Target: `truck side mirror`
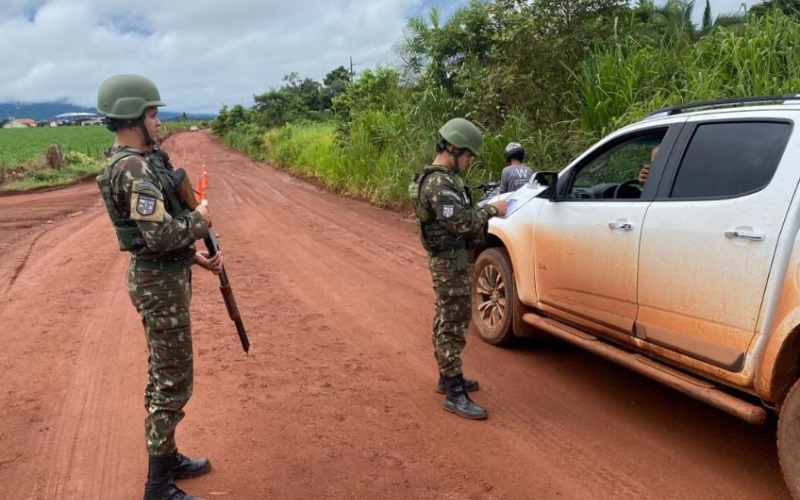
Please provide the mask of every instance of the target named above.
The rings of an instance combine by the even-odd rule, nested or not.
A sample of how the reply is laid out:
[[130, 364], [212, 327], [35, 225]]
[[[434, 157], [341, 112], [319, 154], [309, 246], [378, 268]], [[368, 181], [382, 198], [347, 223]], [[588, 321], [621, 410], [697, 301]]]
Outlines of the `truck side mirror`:
[[548, 188], [544, 193], [550, 201], [557, 201], [557, 190], [558, 172], [538, 172], [533, 176], [533, 181]]

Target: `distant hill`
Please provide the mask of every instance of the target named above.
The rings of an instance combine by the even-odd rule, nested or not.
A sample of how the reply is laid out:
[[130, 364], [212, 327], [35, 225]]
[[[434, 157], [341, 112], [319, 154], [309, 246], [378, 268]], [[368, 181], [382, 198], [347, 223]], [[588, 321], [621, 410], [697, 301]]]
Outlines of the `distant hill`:
[[[96, 112], [95, 108], [84, 107], [65, 102], [26, 103], [0, 102], [0, 121], [10, 117], [19, 118], [31, 118], [37, 120], [46, 120], [63, 113], [79, 112], [94, 113]], [[160, 111], [159, 116], [164, 120], [174, 119], [181, 116], [181, 112], [169, 111]], [[204, 114], [190, 113], [188, 118], [202, 120], [215, 118], [215, 114]]]
[[0, 120], [11, 117], [20, 118], [31, 118], [37, 120], [44, 120], [55, 116], [62, 113], [75, 112], [83, 112], [94, 113], [96, 109], [84, 107], [62, 102], [40, 103], [24, 103], [0, 102]]

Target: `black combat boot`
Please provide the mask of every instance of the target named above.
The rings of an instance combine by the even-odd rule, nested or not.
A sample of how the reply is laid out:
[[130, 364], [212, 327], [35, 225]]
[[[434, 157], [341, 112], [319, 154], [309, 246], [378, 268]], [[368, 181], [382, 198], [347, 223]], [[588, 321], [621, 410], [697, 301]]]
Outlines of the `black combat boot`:
[[207, 474], [211, 469], [210, 461], [206, 458], [191, 459], [176, 451], [173, 460], [175, 461], [172, 470], [175, 479], [188, 479], [198, 477]]
[[446, 377], [445, 379], [447, 390], [447, 394], [444, 403], [444, 407], [446, 410], [468, 419], [481, 420], [488, 418], [488, 412], [470, 399], [464, 387], [463, 376], [460, 375], [456, 377]]
[[202, 500], [201, 498], [188, 495], [175, 485], [172, 469], [175, 464], [175, 455], [159, 457], [150, 456], [148, 464], [148, 478], [145, 487], [144, 500]]
[[[474, 392], [478, 391], [480, 387], [478, 381], [465, 378], [463, 378], [464, 389], [467, 393]], [[446, 394], [447, 388], [445, 378], [441, 373], [439, 379], [437, 386], [437, 392], [441, 394]]]

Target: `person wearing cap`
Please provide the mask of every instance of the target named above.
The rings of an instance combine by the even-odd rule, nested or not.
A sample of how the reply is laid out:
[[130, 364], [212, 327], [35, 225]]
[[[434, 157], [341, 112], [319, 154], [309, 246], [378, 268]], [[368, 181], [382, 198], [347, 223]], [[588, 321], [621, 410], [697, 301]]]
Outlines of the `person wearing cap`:
[[470, 295], [472, 264], [471, 250], [474, 242], [484, 237], [490, 217], [504, 216], [507, 208], [506, 202], [500, 201], [481, 207], [475, 207], [461, 174], [470, 167], [475, 157], [479, 155], [483, 141], [481, 132], [474, 124], [463, 118], [454, 118], [440, 128], [434, 161], [419, 173], [410, 187], [410, 195], [415, 207], [422, 245], [429, 255], [429, 264], [436, 301], [432, 340], [439, 373], [438, 392], [445, 394], [444, 409], [465, 418], [480, 420], [488, 418], [488, 412], [470, 399], [469, 393], [479, 390], [479, 382], [463, 378], [461, 355], [466, 343], [465, 339], [471, 314]]
[[506, 160], [506, 166], [502, 172], [501, 177], [500, 194], [515, 191], [527, 183], [533, 174], [533, 172], [524, 162], [526, 153], [522, 145], [513, 141], [507, 145], [504, 151], [504, 155]]
[[109, 163], [96, 179], [121, 250], [132, 254], [126, 279], [129, 295], [142, 320], [148, 349], [148, 381], [145, 391], [145, 440], [149, 458], [144, 500], [196, 500], [177, 487], [175, 480], [199, 476], [211, 470], [209, 459], [191, 459], [179, 453], [175, 441], [175, 429], [184, 416], [183, 409], [191, 396], [193, 384], [193, 362], [190, 314], [191, 286], [191, 265], [195, 263], [217, 274], [222, 268], [222, 254], [212, 258], [195, 251], [194, 242], [208, 235], [210, 223], [208, 206], [204, 201], [193, 212], [181, 202], [173, 185], [168, 157], [157, 149], [158, 107], [164, 106], [154, 82], [137, 75], [118, 75], [105, 80], [99, 87], [97, 109], [115, 136]]

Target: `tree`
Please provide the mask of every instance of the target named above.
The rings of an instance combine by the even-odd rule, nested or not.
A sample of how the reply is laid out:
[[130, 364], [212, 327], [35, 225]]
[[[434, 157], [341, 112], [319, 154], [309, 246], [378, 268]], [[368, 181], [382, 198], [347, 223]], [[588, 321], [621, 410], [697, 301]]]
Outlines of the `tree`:
[[800, 17], [800, 0], [768, 0], [751, 8], [750, 11], [752, 14], [760, 16], [765, 14], [774, 8], [780, 9], [783, 13], [797, 17]]
[[706, 0], [706, 5], [703, 16], [702, 30], [703, 34], [709, 32], [713, 26], [712, 15], [711, 11], [710, 0]]
[[330, 110], [333, 106], [333, 100], [345, 90], [352, 83], [350, 71], [343, 66], [339, 66], [327, 74], [323, 80], [324, 86], [322, 90], [322, 106], [324, 110]]
[[223, 105], [216, 117], [212, 123], [212, 130], [215, 134], [220, 135], [224, 135], [228, 130], [227, 122], [229, 114], [229, 111], [227, 105]]
[[474, 69], [487, 66], [490, 61], [490, 54], [493, 44], [494, 27], [490, 15], [490, 7], [483, 2], [472, 0], [468, 7], [457, 10], [443, 26], [438, 9], [432, 9], [428, 20], [418, 17], [410, 19], [406, 28], [406, 38], [401, 49], [407, 77], [412, 80], [424, 80], [424, 84], [435, 87], [442, 87], [455, 96], [463, 97], [462, 78]]
[[734, 28], [743, 26], [747, 19], [746, 15], [738, 14], [726, 14], [724, 15], [720, 15], [715, 19], [714, 26]]
[[652, 0], [640, 0], [634, 11], [634, 15], [647, 31], [643, 33], [652, 39], [659, 38], [669, 43], [682, 42], [686, 36], [695, 39], [695, 26], [692, 20], [692, 15], [694, 8], [694, 1], [678, 0], [667, 0], [664, 4], [659, 6]]
[[279, 89], [269, 91], [260, 95], [254, 96], [255, 103], [254, 109], [257, 114], [259, 123], [267, 128], [283, 125], [289, 121], [290, 109], [294, 107], [293, 98], [288, 92]]
[[291, 73], [283, 78], [285, 84], [276, 89], [270, 90], [262, 94], [254, 96], [255, 103], [254, 110], [258, 124], [268, 128], [276, 127], [298, 120], [320, 120], [329, 116], [332, 98], [331, 89], [324, 87], [321, 83], [309, 78], [302, 78], [296, 73]]
[[374, 70], [367, 69], [361, 73], [347, 89], [335, 98], [333, 105], [336, 116], [343, 122], [349, 122], [354, 113], [360, 110], [373, 109], [380, 109], [384, 111], [393, 111], [399, 109], [404, 100], [400, 77], [397, 70], [385, 67], [379, 67]]
[[608, 12], [625, 6], [627, 2], [616, 0], [535, 0], [531, 2], [522, 2], [532, 4], [539, 18], [544, 21], [541, 26], [545, 29], [555, 29], [557, 34], [567, 31], [572, 31], [576, 25], [584, 23], [587, 18]]
[[565, 111], [576, 110], [575, 94], [571, 92], [574, 72], [583, 58], [596, 46], [614, 36], [619, 19], [627, 18], [627, 0], [498, 0], [489, 7], [494, 32], [490, 63], [476, 84], [473, 94], [477, 100], [477, 113], [484, 117], [484, 124], [502, 124], [511, 110], [521, 111], [537, 122], [547, 125], [564, 119]]
[[237, 104], [230, 111], [228, 117], [227, 123], [228, 127], [233, 128], [240, 124], [246, 123], [248, 120], [248, 113], [246, 109], [241, 105]]
[[351, 76], [350, 71], [343, 66], [340, 66], [328, 73], [323, 80], [324, 86], [331, 86], [336, 84], [339, 82], [351, 82]]

